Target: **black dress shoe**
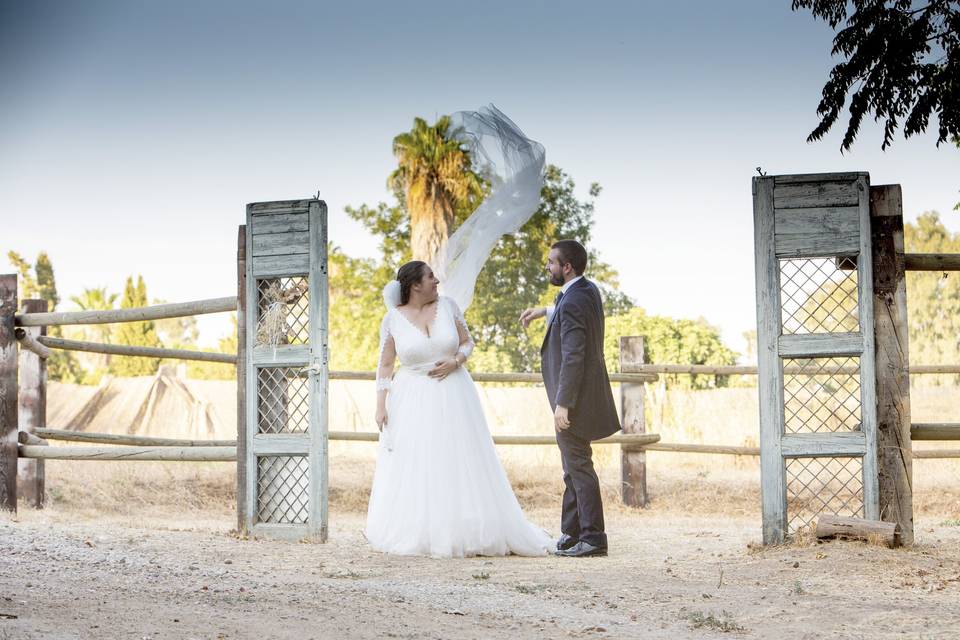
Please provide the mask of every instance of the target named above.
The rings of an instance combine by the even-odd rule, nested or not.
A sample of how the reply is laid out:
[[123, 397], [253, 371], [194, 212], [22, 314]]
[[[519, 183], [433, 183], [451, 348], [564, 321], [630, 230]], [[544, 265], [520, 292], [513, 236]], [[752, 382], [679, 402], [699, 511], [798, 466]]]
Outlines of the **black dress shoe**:
[[595, 546], [583, 541], [580, 541], [568, 549], [564, 550], [558, 550], [555, 555], [567, 557], [583, 557], [606, 556], [608, 551], [606, 545], [602, 546]]
[[563, 533], [557, 541], [556, 546], [557, 551], [564, 551], [569, 549], [578, 543], [578, 539], [572, 536]]

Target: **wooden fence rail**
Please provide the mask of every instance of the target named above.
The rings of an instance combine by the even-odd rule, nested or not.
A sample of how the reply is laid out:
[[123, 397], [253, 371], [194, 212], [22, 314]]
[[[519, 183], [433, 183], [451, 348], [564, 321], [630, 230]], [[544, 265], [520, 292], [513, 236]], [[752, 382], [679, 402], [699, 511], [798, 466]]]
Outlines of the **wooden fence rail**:
[[236, 354], [184, 350], [152, 347], [117, 345], [71, 340], [49, 337], [42, 337], [37, 340], [44, 346], [57, 349], [114, 355], [136, 356], [212, 362], [236, 364]]
[[[39, 428], [32, 431], [35, 435], [50, 440], [69, 441], [116, 445], [185, 447], [211, 447], [236, 446], [236, 440], [192, 440], [101, 433], [81, 432], [61, 429]], [[618, 444], [630, 446], [644, 446], [658, 442], [661, 437], [657, 434], [617, 434], [594, 442], [593, 444]], [[556, 443], [555, 437], [548, 435], [493, 435], [494, 444], [507, 445], [547, 445]], [[329, 440], [377, 442], [379, 438], [379, 432], [330, 431]]]
[[910, 271], [960, 271], [960, 254], [934, 254], [904, 253], [905, 263], [905, 270]]
[[[21, 444], [18, 449], [19, 457], [24, 459], [57, 460], [142, 461], [236, 461], [237, 446], [130, 446], [113, 444], [101, 446], [70, 446], [62, 447], [45, 445]], [[555, 444], [556, 440], [551, 436], [493, 436], [494, 443], [513, 445], [544, 445]], [[627, 444], [639, 446], [656, 442], [659, 438], [657, 434], [615, 435], [592, 444]], [[354, 432], [331, 432], [329, 438], [338, 440], [377, 441], [380, 435], [375, 432], [360, 433]]]
[[910, 431], [912, 440], [935, 441], [945, 441], [960, 440], [960, 423], [916, 423], [911, 425]]
[[[36, 340], [40, 347], [114, 355], [164, 358], [236, 364], [236, 354], [149, 347], [142, 347], [70, 340], [43, 336]], [[631, 373], [610, 373], [610, 381], [620, 383], [641, 383], [657, 381], [660, 374], [681, 375], [685, 374], [726, 376], [739, 375], [757, 375], [757, 367], [748, 365], [642, 364], [631, 367]], [[543, 381], [539, 373], [478, 373], [470, 373], [476, 382], [493, 382], [538, 383]], [[910, 375], [927, 374], [960, 374], [960, 365], [914, 365], [909, 368]], [[375, 373], [364, 371], [330, 371], [330, 378], [345, 380], [375, 380]], [[858, 373], [857, 368], [830, 367], [815, 372], [821, 374]], [[785, 374], [801, 374], [808, 370], [801, 367], [786, 367]], [[21, 341], [24, 346], [33, 350], [31, 346]]]
[[26, 459], [87, 460], [98, 460], [125, 461], [130, 460], [153, 461], [236, 461], [236, 446], [209, 446], [187, 447], [153, 446], [120, 446], [116, 445], [96, 446], [67, 446], [63, 447], [53, 446], [19, 445], [19, 456]]
[[[115, 445], [91, 446], [54, 446], [34, 444], [20, 444], [18, 452], [20, 458], [44, 460], [48, 459], [69, 460], [134, 461], [236, 461], [236, 446], [137, 446]], [[745, 456], [759, 456], [759, 448], [667, 443], [653, 443], [644, 445], [624, 444], [626, 448], [639, 450]], [[555, 439], [550, 436], [494, 436], [494, 443], [502, 445], [546, 445], [555, 443]], [[960, 449], [913, 449], [914, 459], [947, 459], [960, 458]], [[330, 432], [331, 439], [339, 440], [376, 442], [379, 434], [372, 432]], [[619, 444], [605, 439], [592, 444]], [[655, 433], [645, 435], [658, 437]]]
[[25, 313], [15, 315], [16, 326], [40, 326], [94, 324], [143, 321], [233, 311], [237, 311], [237, 297], [226, 297], [178, 303], [163, 304], [136, 308], [69, 312]]

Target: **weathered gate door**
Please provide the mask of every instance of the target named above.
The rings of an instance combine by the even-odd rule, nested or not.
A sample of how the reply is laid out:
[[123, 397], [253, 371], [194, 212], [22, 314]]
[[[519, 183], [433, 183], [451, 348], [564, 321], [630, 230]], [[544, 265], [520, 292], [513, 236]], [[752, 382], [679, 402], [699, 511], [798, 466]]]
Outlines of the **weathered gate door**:
[[754, 177], [753, 182], [755, 238], [763, 525], [764, 543], [775, 543], [813, 523], [821, 512], [878, 519], [877, 431], [868, 173], [848, 173]]
[[318, 534], [325, 541], [327, 532], [327, 387], [328, 383], [327, 348], [327, 214], [325, 202], [313, 199], [248, 204], [246, 218], [246, 410], [245, 457], [237, 463], [245, 465], [245, 527], [255, 535], [295, 538]]

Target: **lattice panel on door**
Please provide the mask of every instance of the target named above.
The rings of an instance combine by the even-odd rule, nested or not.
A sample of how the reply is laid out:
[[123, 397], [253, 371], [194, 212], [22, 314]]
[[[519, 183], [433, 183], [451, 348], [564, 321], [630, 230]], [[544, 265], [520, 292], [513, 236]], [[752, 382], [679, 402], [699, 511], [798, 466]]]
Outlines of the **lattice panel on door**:
[[825, 257], [821, 258], [783, 259], [779, 261], [782, 332], [786, 334], [798, 334], [859, 331], [858, 279], [856, 257]]
[[785, 460], [787, 504], [788, 534], [792, 535], [812, 525], [821, 513], [860, 517], [864, 515], [862, 469], [862, 459], [858, 457], [820, 457], [814, 458], [790, 458]]
[[258, 488], [257, 521], [265, 523], [290, 523], [294, 524], [307, 523], [309, 514], [309, 462], [306, 456], [264, 456], [258, 458], [258, 474], [257, 478]]
[[295, 276], [263, 279], [257, 279], [257, 298], [258, 320], [256, 340], [258, 345], [284, 345], [305, 344], [309, 342], [310, 319], [309, 314], [309, 284], [307, 276]]
[[833, 358], [784, 359], [784, 433], [846, 432], [861, 430], [861, 404], [860, 365], [858, 357], [837, 357]]
[[270, 367], [258, 369], [258, 433], [306, 433], [309, 429], [309, 379], [300, 373], [300, 367]]

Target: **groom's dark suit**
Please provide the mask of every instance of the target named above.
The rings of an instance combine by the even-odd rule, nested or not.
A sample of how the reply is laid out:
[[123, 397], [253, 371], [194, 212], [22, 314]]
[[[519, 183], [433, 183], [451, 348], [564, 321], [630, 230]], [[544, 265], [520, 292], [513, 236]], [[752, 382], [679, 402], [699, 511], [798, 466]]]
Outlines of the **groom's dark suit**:
[[543, 378], [552, 410], [558, 405], [569, 408], [570, 427], [557, 433], [557, 442], [560, 449], [566, 487], [563, 498], [561, 529], [563, 533], [595, 546], [606, 546], [599, 482], [592, 461], [591, 441], [611, 435], [621, 428], [608, 377], [603, 353], [604, 331], [604, 316], [600, 292], [592, 282], [582, 278], [575, 282], [559, 297], [549, 323], [541, 350]]

